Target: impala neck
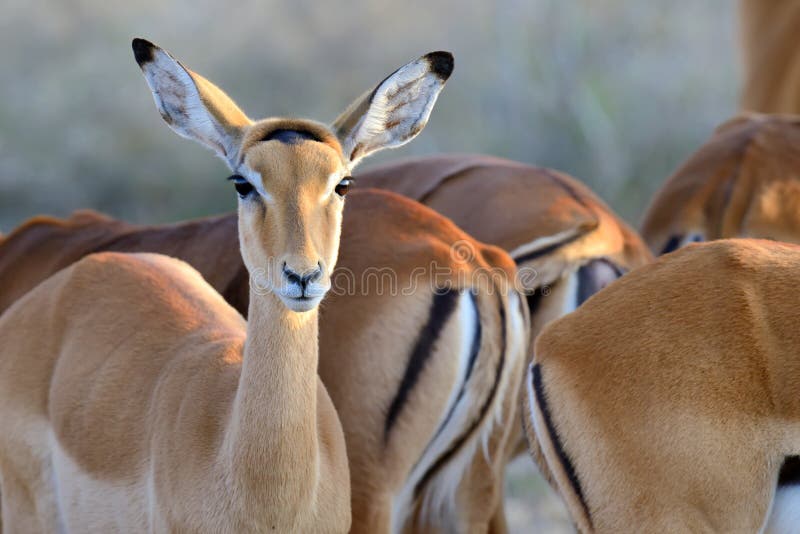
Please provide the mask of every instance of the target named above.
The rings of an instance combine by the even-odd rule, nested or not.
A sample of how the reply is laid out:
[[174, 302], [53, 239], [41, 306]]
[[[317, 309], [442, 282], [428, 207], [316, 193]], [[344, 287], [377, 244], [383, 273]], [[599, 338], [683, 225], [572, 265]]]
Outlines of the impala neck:
[[[318, 458], [317, 430], [316, 426], [318, 341], [318, 313], [316, 309], [303, 313], [291, 312], [273, 293], [259, 294], [251, 289], [245, 346], [240, 378], [225, 446], [236, 479], [247, 486], [247, 491], [256, 496], [266, 488], [280, 487], [285, 495], [296, 493], [295, 497], [309, 496], [313, 489]], [[290, 499], [285, 502], [298, 502]]]
[[291, 311], [272, 293], [260, 294], [251, 290], [250, 296], [244, 357], [240, 390], [244, 386], [252, 386], [256, 389], [250, 393], [256, 398], [272, 403], [281, 401], [283, 392], [292, 397], [303, 393], [296, 388], [302, 384], [315, 392], [317, 378], [318, 346], [318, 309], [300, 313]]

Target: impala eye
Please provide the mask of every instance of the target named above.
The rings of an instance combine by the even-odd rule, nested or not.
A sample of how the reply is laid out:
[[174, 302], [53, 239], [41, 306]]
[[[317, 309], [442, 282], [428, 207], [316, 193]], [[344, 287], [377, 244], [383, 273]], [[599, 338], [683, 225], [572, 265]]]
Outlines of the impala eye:
[[232, 175], [227, 179], [234, 183], [234, 186], [239, 196], [243, 199], [247, 197], [248, 195], [254, 191], [254, 187], [241, 175]]
[[346, 195], [350, 187], [354, 183], [354, 179], [350, 177], [345, 177], [336, 185], [334, 189], [335, 193], [342, 197]]

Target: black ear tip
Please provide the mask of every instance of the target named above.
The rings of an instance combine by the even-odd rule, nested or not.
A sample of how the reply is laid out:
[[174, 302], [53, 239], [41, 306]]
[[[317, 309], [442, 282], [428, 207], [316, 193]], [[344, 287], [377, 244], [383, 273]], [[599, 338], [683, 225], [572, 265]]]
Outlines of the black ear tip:
[[154, 52], [157, 47], [149, 41], [139, 38], [134, 38], [132, 42], [132, 48], [134, 53], [135, 59], [140, 66], [152, 61], [154, 57]]
[[454, 57], [450, 52], [442, 51], [428, 53], [425, 57], [429, 63], [433, 72], [443, 81], [447, 80], [450, 76], [454, 68]]

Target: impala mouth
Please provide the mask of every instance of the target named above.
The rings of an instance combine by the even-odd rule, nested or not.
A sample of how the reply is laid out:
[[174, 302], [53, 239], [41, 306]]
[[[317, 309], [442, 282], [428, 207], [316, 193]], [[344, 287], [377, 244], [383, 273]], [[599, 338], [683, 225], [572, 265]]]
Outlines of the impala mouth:
[[307, 311], [313, 309], [320, 303], [327, 293], [330, 288], [330, 284], [322, 282], [305, 285], [290, 283], [286, 283], [275, 289], [274, 292], [288, 308], [294, 311]]
[[297, 297], [292, 297], [279, 294], [279, 297], [284, 304], [291, 310], [297, 312], [302, 312], [309, 311], [317, 307], [323, 298], [322, 296], [312, 296], [304, 295]]

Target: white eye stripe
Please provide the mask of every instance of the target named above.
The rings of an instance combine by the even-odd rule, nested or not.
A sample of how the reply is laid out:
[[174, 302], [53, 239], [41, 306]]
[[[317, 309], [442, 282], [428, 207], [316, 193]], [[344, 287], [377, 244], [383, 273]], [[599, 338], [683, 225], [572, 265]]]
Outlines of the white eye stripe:
[[247, 180], [256, 190], [265, 201], [270, 203], [274, 202], [273, 196], [265, 190], [262, 178], [260, 174], [248, 168], [245, 164], [239, 165], [238, 173], [247, 179]]
[[332, 192], [336, 185], [340, 182], [342, 178], [341, 173], [337, 171], [331, 174], [328, 178], [327, 185], [327, 189], [326, 187], [328, 193]]
[[340, 183], [343, 178], [341, 171], [337, 171], [328, 176], [327, 182], [327, 186], [320, 198], [320, 201], [323, 202], [327, 200], [334, 192], [335, 187]]

